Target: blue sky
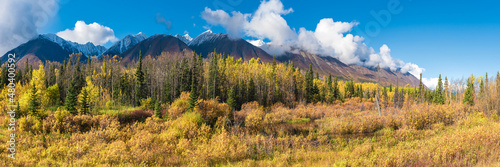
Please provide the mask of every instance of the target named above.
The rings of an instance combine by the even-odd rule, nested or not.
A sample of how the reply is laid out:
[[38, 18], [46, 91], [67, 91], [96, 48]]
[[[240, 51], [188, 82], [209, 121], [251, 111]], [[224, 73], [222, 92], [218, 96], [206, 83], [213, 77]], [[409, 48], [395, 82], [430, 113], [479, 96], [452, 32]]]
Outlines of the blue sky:
[[[365, 44], [374, 49], [378, 53], [381, 46], [385, 44], [389, 47], [392, 58], [416, 64], [425, 70], [423, 74], [425, 78], [434, 78], [441, 74], [450, 78], [468, 77], [470, 74], [483, 75], [487, 72], [492, 76], [500, 69], [500, 55], [498, 50], [500, 37], [500, 17], [499, 3], [495, 1], [463, 1], [399, 0], [401, 12], [396, 14], [391, 14], [391, 18], [386, 26], [380, 26], [379, 32], [375, 35], [366, 35], [365, 28], [369, 22], [378, 22], [371, 12], [379, 12], [388, 9], [388, 4], [394, 2], [389, 0], [371, 1], [361, 0], [339, 1], [302, 1], [282, 0], [285, 9], [293, 8], [293, 12], [282, 15], [291, 29], [297, 33], [301, 27], [314, 31], [319, 21], [324, 18], [331, 18], [335, 21], [360, 23], [347, 33], [363, 36]], [[41, 29], [39, 33], [55, 33], [68, 29], [74, 29], [76, 21], [84, 21], [88, 24], [95, 22], [112, 29], [116, 37], [120, 39], [127, 35], [142, 32], [150, 36], [154, 34], [183, 34], [187, 32], [193, 37], [205, 31], [208, 25], [212, 31], [226, 33], [225, 27], [210, 25], [200, 16], [207, 6], [212, 10], [222, 9], [226, 12], [237, 11], [250, 14], [256, 11], [262, 1], [234, 0], [188, 0], [180, 1], [164, 0], [160, 1], [146, 0], [137, 1], [101, 0], [60, 0], [58, 13], [51, 19], [49, 24]], [[157, 23], [156, 19], [159, 15], [171, 23], [171, 28], [167, 29], [165, 25]], [[104, 45], [110, 47], [113, 42], [109, 42]], [[253, 37], [243, 36], [243, 38], [252, 39]]]

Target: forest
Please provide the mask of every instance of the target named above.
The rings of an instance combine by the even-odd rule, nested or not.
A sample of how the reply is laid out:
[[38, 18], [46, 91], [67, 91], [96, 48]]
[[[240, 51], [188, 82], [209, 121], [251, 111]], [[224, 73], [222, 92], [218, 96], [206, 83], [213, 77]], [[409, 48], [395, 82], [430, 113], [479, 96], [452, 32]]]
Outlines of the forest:
[[[16, 160], [8, 159], [7, 144], [0, 145], [0, 166], [296, 166], [406, 166], [500, 166], [500, 74], [477, 76], [452, 80], [441, 76], [435, 89], [431, 90], [422, 83], [422, 73], [419, 87], [396, 84], [379, 84], [375, 82], [358, 82], [352, 79], [342, 80], [332, 75], [320, 76], [311, 69], [302, 69], [295, 67], [293, 62], [281, 63], [265, 63], [258, 59], [245, 61], [215, 52], [204, 57], [195, 53], [184, 52], [180, 53], [163, 53], [157, 56], [139, 54], [136, 63], [123, 64], [119, 56], [90, 57], [81, 62], [82, 53], [73, 54], [63, 62], [48, 62], [18, 64], [15, 81], [16, 117]], [[4, 64], [0, 74], [1, 106], [7, 106], [9, 102], [8, 71]], [[7, 107], [2, 107], [0, 117], [0, 138], [5, 144], [10, 133], [8, 129], [9, 118]]]

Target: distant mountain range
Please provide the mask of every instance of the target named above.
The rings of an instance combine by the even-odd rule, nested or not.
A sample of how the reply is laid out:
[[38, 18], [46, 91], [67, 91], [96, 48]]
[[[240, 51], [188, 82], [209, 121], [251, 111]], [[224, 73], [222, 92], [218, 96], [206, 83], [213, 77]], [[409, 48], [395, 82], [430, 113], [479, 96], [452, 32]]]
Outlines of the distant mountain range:
[[[61, 38], [54, 34], [48, 34], [40, 35], [6, 53], [0, 60], [5, 63], [8, 53], [16, 53], [18, 61], [18, 63], [24, 63], [28, 58], [30, 62], [47, 61], [45, 60], [62, 62], [65, 59], [69, 58], [69, 54], [81, 52], [84, 56], [80, 60], [85, 61], [88, 55], [98, 55], [96, 56], [108, 55], [112, 56], [117, 55], [121, 57], [123, 63], [132, 63], [137, 60], [140, 52], [144, 55], [158, 56], [164, 52], [168, 53], [183, 52], [195, 52], [202, 55], [206, 58], [210, 54], [215, 51], [224, 55], [247, 61], [253, 58], [259, 58], [264, 63], [272, 63], [273, 57], [261, 48], [265, 43], [254, 41], [250, 43], [242, 38], [232, 39], [227, 34], [215, 33], [209, 30], [192, 39], [189, 35], [168, 35], [158, 34], [149, 37], [142, 33], [132, 35], [128, 35], [121, 40], [117, 42], [108, 49], [102, 46], [96, 46], [92, 43], [80, 44], [68, 41]], [[293, 61], [295, 66], [305, 69], [307, 69], [311, 63], [313, 70], [324, 76], [330, 73], [345, 80], [351, 79], [363, 82], [379, 82], [385, 85], [393, 84], [418, 86], [420, 80], [408, 73], [404, 74], [399, 71], [393, 71], [386, 69], [379, 71], [361, 66], [357, 65], [347, 65], [335, 58], [328, 56], [323, 56], [309, 53], [302, 50], [297, 49], [292, 52], [287, 52], [283, 55], [276, 56], [276, 61], [283, 62]]]
[[126, 51], [140, 42], [149, 37], [141, 32], [135, 35], [128, 35], [126, 36], [121, 40], [117, 42], [104, 52], [102, 55], [112, 55], [110, 56], [118, 55]]

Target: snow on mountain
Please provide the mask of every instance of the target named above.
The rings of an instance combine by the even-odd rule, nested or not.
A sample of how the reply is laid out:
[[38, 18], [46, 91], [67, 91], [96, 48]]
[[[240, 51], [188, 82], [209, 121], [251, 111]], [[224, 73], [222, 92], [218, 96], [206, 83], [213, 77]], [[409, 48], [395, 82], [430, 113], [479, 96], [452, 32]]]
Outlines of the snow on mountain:
[[266, 44], [263, 40], [248, 40], [246, 41], [255, 46], [260, 47]]
[[175, 35], [175, 37], [179, 39], [185, 43], [188, 44], [194, 39], [192, 38], [187, 34], [183, 35], [176, 34], [178, 35]]
[[210, 30], [207, 30], [190, 41], [188, 45], [191, 46], [197, 46], [203, 43], [208, 41], [212, 41], [217, 40], [223, 38], [227, 38], [227, 36], [226, 34], [218, 33], [214, 33]]
[[149, 37], [140, 31], [138, 34], [134, 35], [128, 35], [121, 40], [117, 42], [107, 50], [102, 54], [104, 55], [116, 55], [120, 54], [124, 52], [138, 43]]
[[93, 43], [89, 42], [85, 44], [79, 44], [75, 42], [68, 41], [54, 34], [44, 34], [37, 37], [42, 38], [43, 38], [58, 44], [60, 46], [64, 49], [74, 53], [78, 53], [80, 52], [84, 55], [86, 56], [91, 55], [96, 55], [100, 56], [107, 49], [104, 47], [99, 45], [95, 46]]

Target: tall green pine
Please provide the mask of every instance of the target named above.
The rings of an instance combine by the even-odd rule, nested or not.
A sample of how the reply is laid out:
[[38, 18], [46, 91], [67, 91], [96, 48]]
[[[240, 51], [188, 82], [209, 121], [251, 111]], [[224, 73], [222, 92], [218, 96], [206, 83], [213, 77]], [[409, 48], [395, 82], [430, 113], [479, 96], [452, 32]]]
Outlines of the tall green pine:
[[73, 79], [70, 83], [70, 85], [68, 89], [68, 92], [66, 96], [65, 104], [66, 110], [73, 114], [76, 114], [77, 96], [78, 95], [77, 91], [75, 87], [75, 80]]
[[32, 85], [31, 95], [29, 99], [28, 111], [30, 115], [37, 117], [39, 116], [38, 110], [40, 109], [40, 104], [39, 99], [37, 95], [37, 92], [35, 84]]
[[145, 85], [144, 78], [145, 80], [144, 74], [142, 70], [142, 55], [140, 50], [139, 57], [139, 61], [136, 68], [136, 72], [135, 74], [136, 80], [135, 99], [135, 105], [138, 106], [140, 105], [140, 101], [146, 97], [144, 97], [145, 89]]
[[434, 93], [433, 102], [436, 104], [444, 104], [443, 82], [442, 81], [441, 75], [439, 75], [438, 81], [438, 85], [437, 85]]
[[468, 105], [473, 106], [474, 104], [474, 83], [473, 83], [474, 81], [471, 76], [467, 81], [467, 85], [466, 89], [464, 93], [464, 96], [463, 103]]

